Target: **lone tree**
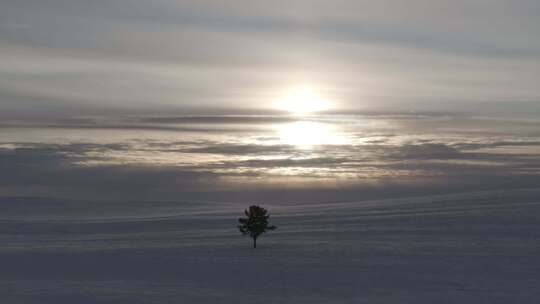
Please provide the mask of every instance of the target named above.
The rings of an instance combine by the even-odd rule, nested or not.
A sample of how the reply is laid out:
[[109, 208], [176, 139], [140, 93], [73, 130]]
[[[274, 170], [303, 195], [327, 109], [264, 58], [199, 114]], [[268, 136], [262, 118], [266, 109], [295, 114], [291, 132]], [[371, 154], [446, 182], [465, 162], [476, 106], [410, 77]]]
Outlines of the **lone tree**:
[[253, 205], [244, 211], [246, 218], [239, 218], [240, 225], [237, 226], [243, 235], [249, 235], [253, 240], [253, 248], [256, 248], [256, 242], [258, 237], [262, 234], [268, 231], [274, 230], [278, 227], [274, 226], [269, 226], [268, 220], [269, 216], [266, 209], [255, 205]]

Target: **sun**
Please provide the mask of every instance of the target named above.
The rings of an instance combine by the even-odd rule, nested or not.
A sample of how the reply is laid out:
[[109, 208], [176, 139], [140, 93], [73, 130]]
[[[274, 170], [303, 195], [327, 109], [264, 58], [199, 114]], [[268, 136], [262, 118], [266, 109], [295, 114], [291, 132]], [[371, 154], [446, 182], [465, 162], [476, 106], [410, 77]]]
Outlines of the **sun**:
[[277, 106], [280, 110], [284, 110], [298, 116], [304, 116], [329, 109], [329, 102], [318, 92], [313, 88], [309, 86], [299, 86], [288, 90], [278, 99]]

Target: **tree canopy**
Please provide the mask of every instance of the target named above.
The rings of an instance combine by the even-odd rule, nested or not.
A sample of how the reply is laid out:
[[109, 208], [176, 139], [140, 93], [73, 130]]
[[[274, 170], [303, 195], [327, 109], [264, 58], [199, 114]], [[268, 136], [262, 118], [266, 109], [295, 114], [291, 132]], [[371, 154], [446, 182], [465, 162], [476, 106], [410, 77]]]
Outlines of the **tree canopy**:
[[268, 220], [270, 216], [267, 210], [257, 205], [253, 205], [244, 211], [246, 218], [239, 218], [238, 221], [241, 224], [237, 226], [240, 231], [243, 235], [249, 235], [253, 240], [253, 247], [256, 248], [256, 240], [260, 235], [269, 231], [277, 229], [277, 227], [269, 224]]

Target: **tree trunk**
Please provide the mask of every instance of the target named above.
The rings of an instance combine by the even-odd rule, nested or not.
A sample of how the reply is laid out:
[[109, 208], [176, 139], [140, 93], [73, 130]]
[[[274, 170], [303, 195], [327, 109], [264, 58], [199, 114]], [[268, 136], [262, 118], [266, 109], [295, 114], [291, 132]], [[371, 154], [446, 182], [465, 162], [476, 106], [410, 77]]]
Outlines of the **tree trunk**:
[[257, 238], [255, 238], [257, 237], [253, 238], [253, 248], [256, 248], [256, 244]]

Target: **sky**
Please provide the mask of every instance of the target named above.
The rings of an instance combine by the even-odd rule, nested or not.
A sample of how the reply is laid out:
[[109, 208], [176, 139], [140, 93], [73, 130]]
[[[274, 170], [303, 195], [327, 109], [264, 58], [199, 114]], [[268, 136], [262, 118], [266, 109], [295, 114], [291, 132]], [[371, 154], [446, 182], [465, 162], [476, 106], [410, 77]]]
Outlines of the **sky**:
[[533, 0], [413, 1], [230, 1], [117, 0], [101, 1], [63, 0], [22, 0], [0, 2], [0, 94], [2, 116], [57, 115], [64, 113], [102, 114], [114, 111], [122, 114], [134, 112], [179, 113], [205, 113], [212, 109], [226, 112], [275, 110], [273, 103], [295, 87], [308, 86], [332, 102], [332, 110], [358, 111], [384, 108], [404, 110], [468, 110], [467, 105], [479, 103], [504, 103], [506, 107], [536, 108], [540, 93], [537, 87], [540, 79], [540, 2]]
[[111, 199], [262, 200], [299, 201], [351, 201], [370, 196], [397, 195], [537, 186], [540, 170], [540, 2], [534, 0], [408, 1], [313, 1], [100, 0], [21, 0], [0, 2], [0, 196], [52, 196]]

